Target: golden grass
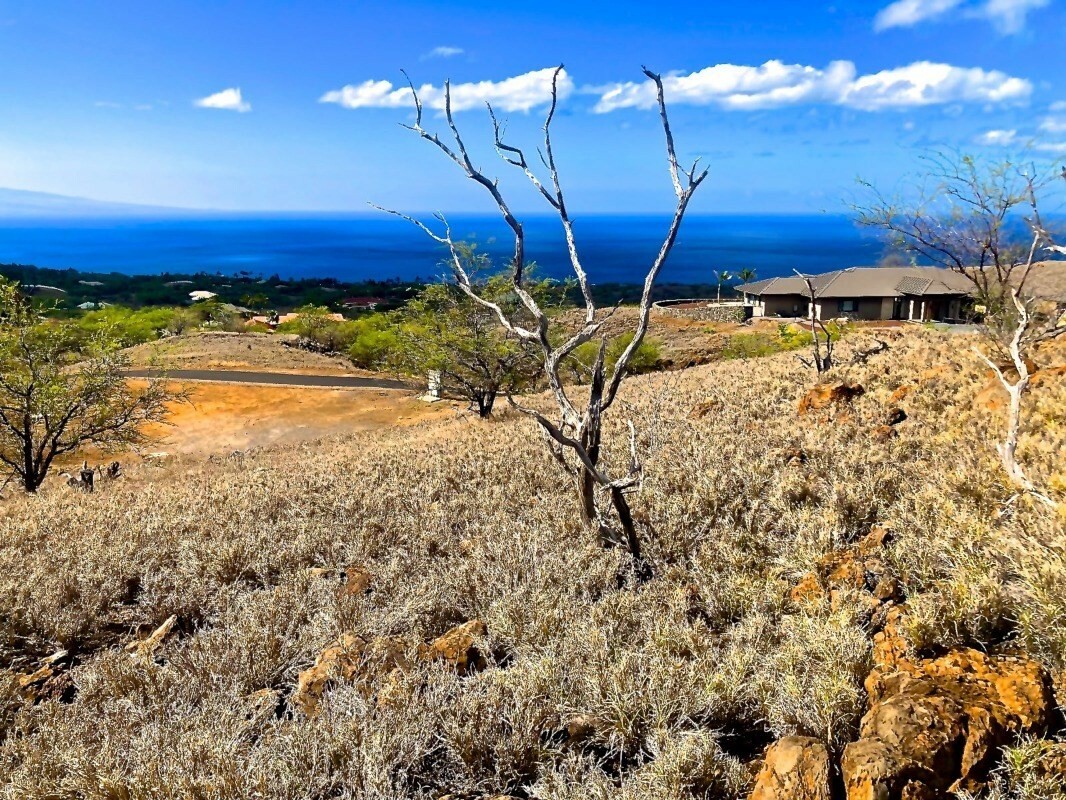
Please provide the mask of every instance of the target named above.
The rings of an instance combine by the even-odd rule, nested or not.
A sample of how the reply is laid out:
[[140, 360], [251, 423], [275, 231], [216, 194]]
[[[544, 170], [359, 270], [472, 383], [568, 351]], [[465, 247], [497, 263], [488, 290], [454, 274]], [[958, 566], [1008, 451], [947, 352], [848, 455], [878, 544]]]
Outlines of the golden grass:
[[[1066, 524], [1025, 502], [999, 513], [1009, 494], [991, 447], [1001, 420], [974, 399], [986, 379], [965, 338], [917, 330], [868, 363], [839, 370], [868, 390], [832, 422], [796, 415], [796, 404], [813, 377], [789, 354], [647, 376], [627, 382], [617, 410], [633, 414], [647, 456], [646, 483], [635, 501], [657, 577], [644, 585], [627, 584], [624, 552], [601, 549], [577, 523], [574, 497], [527, 419], [511, 414], [484, 423], [453, 419], [266, 450], [253, 457], [135, 466], [126, 480], [84, 496], [55, 483], [37, 497], [9, 496], [0, 507], [0, 752], [0, 783], [7, 798], [385, 798], [504, 793], [543, 798], [726, 798], [743, 796], [751, 781], [751, 762], [771, 738], [798, 731], [840, 746], [854, 734], [869, 656], [865, 606], [857, 596], [797, 610], [784, 600], [789, 588], [823, 554], [883, 524], [897, 534], [884, 556], [898, 573], [914, 608], [912, 643], [928, 650], [958, 643], [1025, 648], [1055, 671], [1066, 667]], [[461, 677], [440, 663], [416, 663], [377, 697], [354, 685], [333, 687], [314, 720], [293, 712], [287, 702], [299, 673], [341, 632], [399, 637], [410, 649], [473, 617], [487, 624], [488, 669]], [[1060, 376], [1034, 394], [1022, 453], [1032, 478], [1047, 486], [1066, 471], [1066, 382]], [[13, 679], [59, 648], [72, 652], [75, 694], [30, 705], [20, 701]], [[312, 569], [364, 565], [374, 577], [369, 595], [337, 596], [337, 579]], [[173, 614], [178, 630], [148, 662], [122, 650]], [[901, 403], [909, 416], [891, 442], [872, 439], [895, 389], [915, 386]], [[622, 419], [609, 428], [610, 458], [626, 458]], [[587, 736], [567, 737], [566, 726], [579, 718]]]

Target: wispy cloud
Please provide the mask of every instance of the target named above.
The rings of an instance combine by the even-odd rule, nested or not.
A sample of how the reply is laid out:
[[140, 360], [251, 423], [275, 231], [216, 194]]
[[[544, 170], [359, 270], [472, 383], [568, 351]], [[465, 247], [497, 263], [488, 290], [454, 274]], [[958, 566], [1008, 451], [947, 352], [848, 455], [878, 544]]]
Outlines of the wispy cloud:
[[990, 130], [980, 135], [977, 140], [979, 144], [991, 147], [1004, 147], [1013, 144], [1017, 139], [1017, 130], [1013, 129], [1006, 130], [1002, 129], [999, 130]]
[[[994, 71], [927, 62], [922, 62], [866, 75], [858, 75], [855, 65], [848, 61], [836, 61], [823, 69], [802, 65], [791, 65], [775, 60], [759, 66], [720, 64], [685, 75], [664, 76], [664, 93], [673, 104], [712, 105], [731, 110], [752, 110], [811, 104], [830, 104], [868, 111], [909, 108], [965, 102], [1014, 103], [1027, 101], [1033, 88], [1029, 81]], [[654, 86], [649, 82], [625, 82], [597, 88], [600, 98], [594, 110], [603, 113], [622, 108], [653, 108], [656, 102]]]
[[1049, 5], [1052, 0], [980, 0], [976, 2], [964, 0], [897, 0], [879, 11], [875, 17], [874, 28], [879, 31], [904, 27], [913, 27], [922, 23], [940, 21], [953, 21], [966, 18], [986, 19], [1004, 34], [1016, 34], [1025, 28], [1029, 13]]
[[1037, 142], [1033, 145], [1034, 149], [1044, 152], [1048, 152], [1058, 155], [1066, 155], [1066, 141], [1059, 141], [1057, 142]]
[[[451, 85], [452, 108], [456, 112], [484, 106], [487, 101], [503, 110], [527, 112], [550, 101], [552, 78], [556, 68], [548, 68], [497, 81], [484, 81]], [[413, 103], [409, 87], [395, 85], [387, 80], [369, 80], [357, 85], [347, 85], [337, 90], [326, 92], [319, 100], [324, 103], [334, 103], [346, 108], [388, 108], [411, 107]], [[425, 84], [417, 89], [424, 107], [444, 110], [444, 90], [442, 86]], [[558, 77], [558, 90], [560, 98], [567, 98], [574, 90], [573, 81], [564, 70]]]
[[1039, 130], [1044, 133], [1050, 133], [1055, 134], [1066, 133], [1066, 108], [1062, 111], [1050, 114], [1042, 119], [1039, 125]]
[[450, 58], [461, 55], [466, 51], [462, 47], [448, 46], [442, 45], [434, 48], [421, 56], [422, 60], [437, 58]]
[[900, 27], [912, 27], [922, 22], [939, 18], [958, 8], [964, 0], [897, 0], [879, 11], [875, 17], [874, 28], [879, 31]]
[[244, 100], [240, 88], [228, 88], [195, 101], [196, 106], [203, 108], [217, 109], [235, 111], [243, 113], [251, 111], [251, 104]]

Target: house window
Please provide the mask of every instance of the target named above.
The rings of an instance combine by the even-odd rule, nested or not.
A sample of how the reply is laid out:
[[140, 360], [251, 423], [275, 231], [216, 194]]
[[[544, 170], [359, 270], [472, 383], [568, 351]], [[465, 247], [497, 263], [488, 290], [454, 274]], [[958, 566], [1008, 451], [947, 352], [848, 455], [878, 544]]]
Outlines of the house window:
[[855, 313], [857, 310], [857, 300], [839, 300], [839, 311], [842, 313]]

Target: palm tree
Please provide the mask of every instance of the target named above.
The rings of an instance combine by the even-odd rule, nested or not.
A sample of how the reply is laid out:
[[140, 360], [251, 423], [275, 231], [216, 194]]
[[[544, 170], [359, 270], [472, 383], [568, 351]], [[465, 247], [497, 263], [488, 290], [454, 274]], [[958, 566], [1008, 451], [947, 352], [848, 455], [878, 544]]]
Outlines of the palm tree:
[[757, 276], [756, 272], [757, 271], [751, 268], [745, 267], [738, 272], [738, 279], [744, 283], [747, 283], [755, 280]]
[[717, 303], [721, 304], [721, 297], [722, 285], [732, 280], [734, 276], [727, 270], [713, 270], [714, 274], [716, 277], [718, 285], [717, 298]]

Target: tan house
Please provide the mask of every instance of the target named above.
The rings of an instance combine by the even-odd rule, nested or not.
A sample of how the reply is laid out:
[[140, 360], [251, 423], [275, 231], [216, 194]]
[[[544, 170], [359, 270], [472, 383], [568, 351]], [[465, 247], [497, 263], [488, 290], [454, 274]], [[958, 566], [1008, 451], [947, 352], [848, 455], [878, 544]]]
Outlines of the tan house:
[[[943, 268], [910, 266], [906, 267], [855, 267], [811, 276], [814, 293], [814, 312], [817, 319], [847, 318], [867, 320], [962, 321], [971, 302], [973, 285], [965, 276]], [[754, 317], [809, 317], [811, 298], [806, 282], [797, 275], [756, 281], [737, 287]]]

